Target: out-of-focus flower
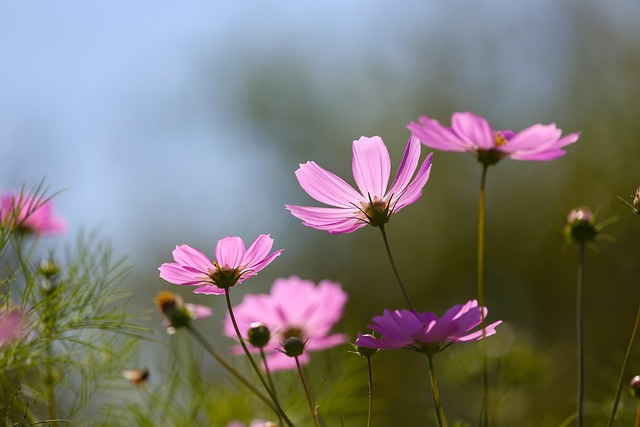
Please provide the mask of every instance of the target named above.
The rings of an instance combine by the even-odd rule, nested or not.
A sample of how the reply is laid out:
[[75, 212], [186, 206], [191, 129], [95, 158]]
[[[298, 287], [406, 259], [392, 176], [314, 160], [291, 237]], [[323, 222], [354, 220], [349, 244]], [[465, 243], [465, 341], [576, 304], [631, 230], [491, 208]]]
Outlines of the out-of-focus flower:
[[483, 316], [486, 317], [487, 311], [486, 307], [479, 307], [476, 300], [472, 300], [462, 305], [457, 305], [448, 310], [441, 318], [430, 312], [421, 313], [416, 311], [404, 310], [385, 310], [382, 316], [373, 317], [373, 324], [367, 326], [372, 330], [379, 334], [382, 338], [377, 338], [370, 335], [357, 334], [356, 346], [383, 349], [399, 349], [403, 348], [412, 349], [425, 354], [433, 354], [442, 350], [451, 344], [456, 343], [480, 340], [484, 337], [495, 334], [495, 329], [502, 321], [498, 321], [486, 326], [483, 334], [483, 329], [471, 331], [481, 324]]
[[420, 142], [415, 138], [410, 138], [396, 176], [390, 188], [387, 189], [391, 168], [389, 153], [381, 138], [376, 137], [363, 137], [353, 142], [353, 153], [352, 170], [359, 192], [338, 176], [322, 168], [312, 161], [302, 164], [295, 174], [302, 188], [313, 198], [332, 207], [309, 207], [286, 205], [293, 215], [302, 220], [304, 225], [335, 234], [352, 232], [366, 225], [381, 226], [388, 222], [391, 215], [419, 199], [430, 174], [432, 154], [429, 154], [413, 177], [419, 161], [420, 153]]
[[[248, 427], [277, 427], [277, 424], [274, 423], [269, 421], [256, 420], [252, 420]], [[227, 427], [246, 427], [246, 424], [243, 423], [238, 421], [233, 421], [229, 423], [228, 422]]]
[[56, 234], [62, 233], [65, 229], [65, 222], [54, 214], [52, 202], [41, 197], [36, 197], [20, 192], [8, 192], [0, 195], [0, 225], [8, 229], [13, 229], [27, 233], [31, 233], [35, 235]]
[[[310, 351], [323, 350], [346, 342], [347, 338], [346, 334], [331, 334], [332, 327], [342, 316], [347, 296], [339, 284], [325, 280], [316, 285], [311, 281], [294, 277], [277, 279], [272, 286], [270, 294], [245, 295], [241, 303], [233, 309], [238, 326], [245, 340], [253, 322], [260, 322], [267, 326], [271, 333], [271, 340], [264, 348], [270, 370], [296, 369], [295, 360], [280, 352], [283, 343], [290, 337], [296, 337], [306, 343], [305, 351], [299, 358], [300, 365], [308, 363]], [[232, 323], [228, 315], [225, 324], [225, 335], [236, 338]]]
[[189, 303], [185, 304], [180, 296], [170, 291], [162, 291], [156, 295], [155, 302], [159, 310], [165, 317], [165, 324], [167, 327], [180, 328], [188, 325], [191, 320], [208, 317], [213, 314], [213, 310], [205, 306]]
[[198, 250], [187, 245], [180, 245], [172, 252], [175, 263], [163, 263], [159, 268], [161, 278], [173, 284], [199, 287], [193, 293], [214, 294], [224, 294], [225, 290], [255, 275], [274, 260], [283, 251], [281, 249], [269, 254], [273, 244], [272, 240], [269, 235], [261, 234], [247, 250], [241, 238], [228, 236], [218, 241], [215, 250], [215, 261], [211, 261], [207, 256]]
[[27, 329], [26, 320], [22, 312], [17, 308], [7, 308], [0, 310], [0, 347], [13, 343], [23, 338], [27, 333]]
[[122, 372], [123, 377], [130, 381], [133, 384], [138, 387], [146, 385], [149, 379], [150, 372], [146, 367], [142, 369], [130, 370], [126, 370]]
[[565, 155], [564, 147], [575, 142], [579, 138], [579, 133], [574, 133], [561, 137], [562, 131], [553, 124], [548, 125], [536, 124], [516, 133], [509, 130], [494, 130], [485, 118], [469, 112], [460, 112], [452, 114], [451, 127], [445, 127], [435, 120], [425, 116], [419, 117], [419, 123], [411, 122], [407, 126], [413, 136], [417, 138], [428, 147], [445, 151], [464, 152], [472, 152], [476, 154], [479, 161], [487, 166], [495, 164], [503, 158], [509, 158], [517, 160], [542, 161], [553, 160]]

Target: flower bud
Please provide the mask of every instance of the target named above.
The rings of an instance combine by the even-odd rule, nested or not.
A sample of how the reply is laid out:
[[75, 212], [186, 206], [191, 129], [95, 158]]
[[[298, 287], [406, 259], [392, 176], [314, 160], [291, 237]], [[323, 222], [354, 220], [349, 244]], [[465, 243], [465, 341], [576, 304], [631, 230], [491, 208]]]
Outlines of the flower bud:
[[640, 398], [640, 375], [636, 375], [638, 376], [634, 376], [630, 382], [631, 391], [634, 397], [639, 398]]
[[572, 210], [567, 217], [567, 223], [565, 227], [565, 234], [570, 241], [581, 243], [594, 239], [599, 230], [595, 223], [595, 219], [594, 215], [589, 208], [585, 206], [581, 206]]
[[640, 209], [640, 186], [636, 191], [632, 204], [636, 209]]
[[56, 263], [49, 259], [43, 259], [40, 263], [38, 270], [38, 274], [45, 276], [46, 278], [50, 278], [54, 276], [59, 272], [60, 268]]
[[257, 348], [264, 348], [268, 343], [271, 337], [269, 328], [261, 322], [255, 322], [250, 324], [250, 328], [247, 333], [248, 339], [251, 345]]
[[285, 354], [290, 357], [297, 357], [303, 354], [306, 344], [307, 343], [300, 338], [293, 336], [286, 339], [282, 345], [284, 350]]
[[[372, 348], [361, 346], [359, 346], [353, 343], [350, 343], [354, 350], [352, 353], [356, 354], [362, 357], [371, 357], [378, 353], [379, 352], [379, 348]], [[363, 336], [373, 337], [373, 335], [369, 334], [364, 334]]]
[[167, 319], [171, 327], [176, 328], [184, 327], [189, 325], [192, 318], [188, 309], [187, 310], [181, 297], [173, 292], [168, 291], [164, 291], [156, 294], [155, 302], [159, 310]]

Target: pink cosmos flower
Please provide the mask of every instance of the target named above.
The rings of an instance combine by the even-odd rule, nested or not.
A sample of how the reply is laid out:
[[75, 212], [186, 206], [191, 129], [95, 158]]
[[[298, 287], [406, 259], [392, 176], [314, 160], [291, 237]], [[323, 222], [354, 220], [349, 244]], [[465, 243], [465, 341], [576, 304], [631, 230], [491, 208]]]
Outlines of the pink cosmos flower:
[[0, 347], [6, 344], [9, 344], [22, 338], [27, 332], [26, 321], [21, 311], [16, 308], [8, 308], [0, 311]]
[[[429, 354], [433, 354], [442, 350], [453, 343], [476, 341], [483, 338], [483, 330], [470, 331], [481, 324], [483, 313], [486, 318], [487, 309], [479, 307], [476, 300], [472, 300], [463, 305], [457, 305], [448, 310], [441, 318], [430, 312], [420, 313], [416, 311], [402, 310], [385, 310], [383, 316], [373, 317], [373, 324], [367, 326], [382, 337], [380, 338], [359, 334], [355, 344], [358, 346], [379, 349], [397, 349], [406, 348]], [[490, 336], [495, 334], [495, 329], [502, 321], [498, 321], [486, 326], [484, 336]]]
[[335, 234], [352, 232], [366, 225], [381, 226], [388, 222], [390, 215], [419, 199], [430, 174], [432, 153], [428, 155], [413, 178], [420, 156], [420, 144], [417, 138], [410, 138], [396, 176], [390, 188], [387, 188], [391, 169], [389, 153], [381, 138], [377, 137], [362, 137], [353, 143], [353, 153], [352, 170], [359, 192], [342, 179], [311, 161], [301, 165], [295, 174], [303, 189], [313, 198], [332, 207], [309, 207], [286, 205], [293, 215], [302, 220], [304, 225]]
[[55, 216], [53, 212], [53, 207], [51, 202], [40, 197], [34, 197], [30, 195], [19, 192], [13, 193], [10, 192], [0, 195], [0, 224], [9, 228], [20, 230], [38, 235], [62, 233], [65, 229], [65, 222], [60, 218]]
[[255, 275], [273, 261], [283, 251], [281, 249], [269, 254], [273, 244], [272, 240], [269, 235], [261, 234], [247, 250], [241, 238], [228, 236], [218, 241], [215, 250], [215, 261], [211, 261], [205, 254], [187, 245], [180, 245], [172, 252], [175, 263], [163, 263], [159, 268], [161, 278], [173, 284], [199, 287], [193, 293], [214, 294], [224, 294], [225, 290]]
[[451, 121], [452, 126], [448, 128], [443, 126], [435, 120], [425, 116], [420, 116], [419, 123], [409, 122], [408, 128], [416, 138], [429, 147], [446, 151], [465, 152], [475, 152], [479, 161], [487, 166], [497, 163], [501, 158], [509, 158], [517, 160], [546, 161], [558, 158], [566, 154], [562, 147], [574, 143], [578, 138], [580, 133], [574, 133], [561, 137], [562, 131], [553, 124], [548, 125], [536, 124], [516, 133], [509, 130], [493, 130], [486, 119], [469, 112], [453, 113]]
[[[309, 362], [309, 351], [323, 350], [346, 342], [347, 338], [346, 334], [330, 334], [331, 328], [342, 316], [347, 296], [338, 283], [323, 280], [317, 286], [311, 281], [294, 277], [277, 279], [272, 286], [270, 294], [245, 295], [243, 301], [233, 309], [242, 337], [248, 339], [247, 332], [255, 323], [260, 322], [269, 328], [271, 335], [270, 341], [264, 348], [270, 370], [296, 369], [295, 359], [287, 356], [281, 352], [283, 342], [288, 338], [294, 336], [306, 341], [305, 351], [298, 359], [302, 365]], [[228, 315], [223, 330], [228, 337], [236, 338], [235, 331]]]

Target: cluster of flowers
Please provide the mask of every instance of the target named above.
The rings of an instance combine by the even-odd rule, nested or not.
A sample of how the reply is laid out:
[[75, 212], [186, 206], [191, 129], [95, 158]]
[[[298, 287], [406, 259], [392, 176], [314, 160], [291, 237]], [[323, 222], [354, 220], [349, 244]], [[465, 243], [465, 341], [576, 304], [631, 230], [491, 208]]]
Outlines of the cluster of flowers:
[[[306, 194], [329, 207], [285, 205], [287, 209], [307, 226], [333, 234], [350, 233], [368, 225], [380, 228], [388, 250], [385, 227], [392, 215], [419, 199], [430, 175], [433, 153], [428, 154], [420, 165], [421, 143], [429, 147], [442, 150], [473, 153], [485, 169], [504, 158], [539, 161], [552, 160], [565, 154], [563, 147], [576, 141], [579, 134], [573, 133], [563, 137], [555, 125], [534, 125], [520, 132], [493, 129], [485, 119], [471, 113], [454, 113], [451, 127], [446, 127], [431, 118], [421, 117], [418, 123], [409, 123], [408, 128], [412, 133], [394, 179], [390, 186], [391, 163], [387, 148], [380, 137], [363, 137], [353, 142], [352, 170], [357, 189], [338, 176], [310, 161], [301, 165], [295, 174]], [[270, 294], [245, 296], [239, 305], [233, 308], [228, 297], [230, 289], [255, 275], [281, 254], [282, 250], [271, 252], [273, 241], [269, 235], [260, 235], [247, 250], [240, 237], [226, 237], [217, 243], [213, 260], [198, 250], [187, 245], [177, 246], [173, 253], [174, 262], [160, 265], [160, 277], [173, 284], [197, 287], [195, 293], [225, 295], [229, 304], [224, 328], [225, 334], [238, 339], [250, 359], [250, 352], [266, 354], [263, 365], [266, 370], [294, 369], [309, 361], [309, 352], [328, 348], [346, 342], [345, 334], [331, 334], [332, 327], [341, 318], [347, 297], [339, 284], [324, 280], [318, 284], [295, 277], [276, 279]], [[368, 327], [373, 334], [358, 334], [354, 347], [359, 354], [369, 357], [377, 350], [411, 349], [431, 357], [453, 343], [475, 341], [494, 334], [501, 321], [486, 324], [487, 309], [474, 300], [452, 307], [441, 317], [429, 312], [418, 311], [413, 306], [389, 252], [390, 261], [410, 309], [385, 310], [381, 316], [375, 316]], [[173, 326], [180, 326], [182, 318], [190, 312], [185, 306], [177, 317], [161, 307]], [[446, 424], [443, 414], [438, 414], [440, 425]], [[248, 352], [244, 340], [252, 343], [253, 349]], [[439, 412], [439, 401], [434, 401]], [[311, 404], [312, 413], [317, 417]]]

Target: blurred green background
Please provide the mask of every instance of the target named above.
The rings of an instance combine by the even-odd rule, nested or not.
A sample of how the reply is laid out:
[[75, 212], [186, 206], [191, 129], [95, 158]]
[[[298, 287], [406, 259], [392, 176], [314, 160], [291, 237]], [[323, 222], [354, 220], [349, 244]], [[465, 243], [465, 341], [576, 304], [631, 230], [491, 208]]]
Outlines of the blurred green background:
[[[558, 424], [574, 410], [575, 286], [577, 250], [564, 242], [561, 231], [567, 211], [579, 204], [591, 206], [601, 221], [618, 215], [618, 221], [604, 230], [608, 237], [588, 252], [586, 274], [587, 413], [607, 412], [638, 304], [638, 244], [640, 221], [615, 196], [630, 197], [640, 183], [640, 4], [632, 0], [497, 1], [447, 2], [288, 2], [249, 4], [229, 2], [104, 2], [6, 3], [0, 6], [0, 148], [0, 184], [4, 189], [36, 184], [45, 176], [53, 189], [70, 188], [57, 198], [58, 211], [68, 218], [71, 236], [78, 228], [100, 226], [120, 253], [129, 254], [134, 268], [130, 281], [137, 309], [150, 308], [153, 295], [160, 290], [177, 288], [158, 279], [157, 267], [168, 260], [175, 244], [187, 243], [211, 255], [217, 239], [236, 234], [251, 242], [259, 233], [270, 233], [284, 253], [269, 268], [234, 292], [237, 302], [245, 292], [266, 291], [275, 278], [288, 275], [340, 281], [351, 296], [341, 329], [354, 335], [385, 308], [403, 307], [378, 231], [368, 227], [353, 234], [333, 236], [303, 226], [283, 208], [283, 204], [317, 205], [298, 186], [293, 173], [299, 164], [311, 160], [351, 181], [351, 140], [379, 134], [388, 145], [395, 170], [409, 135], [406, 124], [424, 114], [448, 124], [454, 111], [472, 111], [488, 118], [495, 128], [519, 130], [536, 123], [555, 123], [566, 132], [583, 132], [565, 157], [550, 163], [504, 161], [490, 169], [487, 183], [486, 296], [490, 319], [504, 319], [504, 338], [495, 338], [496, 355], [509, 353], [522, 363], [496, 362], [496, 377], [516, 384], [500, 403], [504, 426], [512, 416], [526, 425]], [[441, 313], [452, 305], [475, 298], [477, 198], [481, 167], [470, 154], [435, 152], [431, 177], [421, 200], [393, 218], [387, 229], [401, 274], [419, 309]], [[376, 357], [379, 396], [389, 401], [380, 409], [402, 425], [423, 425], [432, 421], [425, 360], [405, 351]], [[478, 404], [472, 372], [464, 376], [470, 349], [453, 350], [438, 357], [452, 381], [442, 378], [443, 402], [451, 418], [475, 422]], [[186, 288], [183, 293], [190, 301], [212, 305], [219, 315], [225, 311], [221, 298], [192, 296]], [[220, 316], [202, 322], [220, 342]], [[153, 365], [157, 355], [151, 347], [135, 363]], [[640, 371], [635, 350], [632, 374]]]

